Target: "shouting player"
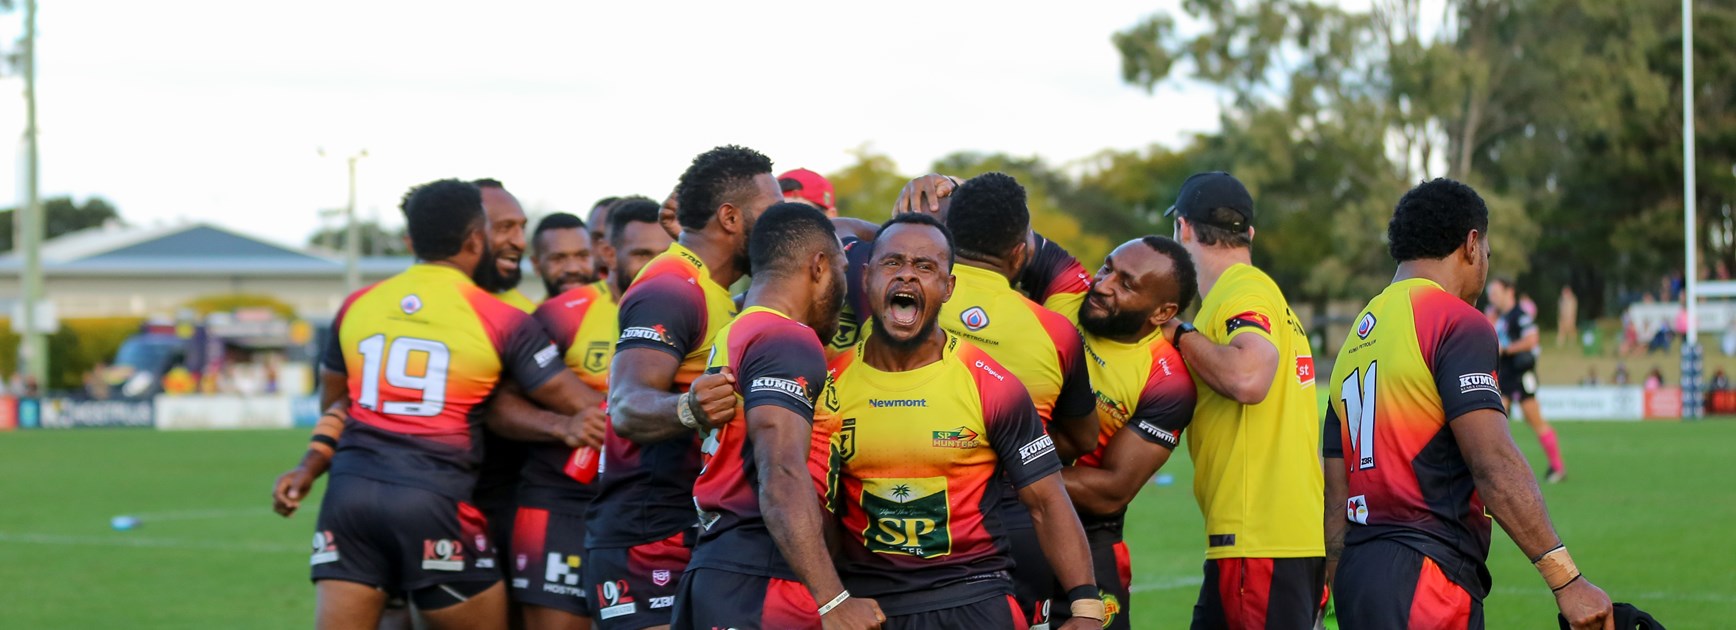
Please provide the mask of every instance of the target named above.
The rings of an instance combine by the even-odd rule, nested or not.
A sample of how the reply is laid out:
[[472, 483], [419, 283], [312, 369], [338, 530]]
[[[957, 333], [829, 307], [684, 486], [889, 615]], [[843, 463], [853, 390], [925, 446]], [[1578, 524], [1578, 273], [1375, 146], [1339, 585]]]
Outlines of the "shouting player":
[[387, 280], [352, 294], [338, 313], [322, 363], [329, 374], [342, 376], [335, 399], [349, 399], [348, 422], [331, 463], [332, 480], [319, 516], [311, 571], [318, 593], [317, 621], [321, 628], [375, 628], [388, 593], [406, 593], [432, 627], [504, 628], [506, 599], [484, 517], [471, 503], [482, 430], [478, 417], [484, 401], [505, 378], [540, 403], [568, 417], [552, 425], [509, 416], [490, 416], [491, 427], [511, 439], [579, 444], [580, 414], [601, 415], [581, 407], [585, 386], [562, 367], [546, 334], [530, 317], [488, 295], [471, 281], [477, 267], [492, 261], [480, 190], [457, 180], [441, 180], [412, 189], [403, 203], [412, 248], [421, 263]]
[[[618, 323], [621, 332], [610, 369], [609, 407], [613, 429], [607, 438], [598, 494], [587, 517], [588, 562], [584, 574], [596, 619], [604, 629], [634, 630], [668, 624], [679, 577], [686, 569], [695, 532], [692, 492], [699, 465], [699, 446], [695, 430], [726, 422], [736, 413], [732, 385], [724, 374], [702, 376], [715, 334], [735, 316], [735, 303], [725, 288], [748, 271], [748, 237], [759, 213], [782, 199], [768, 158], [750, 149], [725, 145], [697, 156], [678, 183], [680, 238], [642, 270], [622, 299]], [[708, 389], [732, 394], [710, 406], [701, 403]]]
[[[1153, 475], [1166, 463], [1194, 414], [1196, 388], [1178, 352], [1165, 340], [1161, 327], [1187, 308], [1198, 286], [1190, 256], [1179, 243], [1164, 237], [1148, 236], [1122, 244], [1107, 256], [1091, 283], [1091, 291], [1070, 310], [1082, 330], [1089, 374], [1101, 423], [1095, 448], [1062, 472], [1068, 491], [1086, 528], [1109, 628], [1130, 628], [1131, 563], [1123, 535], [1126, 508]], [[1066, 619], [1066, 610], [1056, 607], [1055, 620]]]
[[817, 487], [825, 479], [810, 472], [814, 403], [825, 383], [826, 363], [820, 339], [832, 334], [844, 296], [844, 259], [833, 228], [824, 213], [808, 205], [788, 202], [773, 206], [759, 219], [749, 241], [753, 277], [742, 312], [718, 334], [709, 359], [712, 370], [731, 370], [743, 404], [732, 421], [709, 434], [704, 445], [705, 464], [693, 490], [702, 532], [676, 602], [676, 629], [744, 628], [817, 629], [823, 625], [819, 602], [841, 601], [824, 612], [826, 628], [874, 628], [884, 619], [871, 599], [847, 597], [825, 542], [826, 525]]
[[1472, 305], [1484, 288], [1488, 261], [1488, 210], [1470, 186], [1440, 178], [1415, 187], [1399, 201], [1388, 227], [1389, 254], [1399, 263], [1394, 283], [1367, 305], [1341, 349], [1332, 374], [1332, 389], [1325, 430], [1327, 542], [1337, 618], [1342, 628], [1483, 628], [1482, 602], [1491, 584], [1486, 565], [1493, 516], [1536, 566], [1573, 629], [1613, 628], [1610, 597], [1581, 576], [1554, 530], [1527, 462], [1512, 440], [1496, 375], [1497, 343], [1493, 327]]
[[1183, 358], [1196, 384], [1197, 403], [1187, 442], [1195, 465], [1194, 492], [1206, 521], [1207, 547], [1204, 580], [1194, 614], [1193, 628], [1312, 628], [1324, 598], [1324, 553], [1320, 502], [1324, 490], [1318, 462], [1319, 424], [1311, 348], [1305, 332], [1273, 280], [1251, 264], [1254, 203], [1243, 184], [1223, 171], [1189, 176], [1167, 214], [1175, 217], [1177, 239], [1187, 250], [1197, 268], [1201, 304], [1195, 319], [1200, 328], [1173, 319], [1165, 324], [1166, 333]]
[[1065, 629], [1100, 628], [1104, 614], [1093, 579], [1088, 545], [1060, 478], [1060, 460], [1022, 383], [986, 353], [939, 328], [937, 319], [954, 286], [952, 235], [931, 215], [907, 213], [896, 216], [882, 228], [871, 252], [864, 284], [873, 316], [869, 333], [855, 348], [836, 357], [829, 366], [831, 380], [822, 398], [827, 418], [821, 431], [830, 436], [829, 502], [844, 531], [842, 565], [847, 592], [827, 605], [856, 596], [874, 597], [887, 616], [885, 628], [1027, 628], [1006, 573], [1012, 561], [991, 511], [1009, 482], [1031, 514], [1040, 546], [1067, 592], [1074, 617]]

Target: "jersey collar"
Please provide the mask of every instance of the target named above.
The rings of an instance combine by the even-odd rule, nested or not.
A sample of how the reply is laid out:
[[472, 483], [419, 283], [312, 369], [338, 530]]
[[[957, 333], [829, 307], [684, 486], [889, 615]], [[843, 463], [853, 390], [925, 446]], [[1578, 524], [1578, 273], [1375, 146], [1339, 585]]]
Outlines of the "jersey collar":
[[960, 263], [954, 265], [953, 274], [961, 284], [977, 285], [1011, 290], [1011, 282], [1003, 275], [997, 272]]

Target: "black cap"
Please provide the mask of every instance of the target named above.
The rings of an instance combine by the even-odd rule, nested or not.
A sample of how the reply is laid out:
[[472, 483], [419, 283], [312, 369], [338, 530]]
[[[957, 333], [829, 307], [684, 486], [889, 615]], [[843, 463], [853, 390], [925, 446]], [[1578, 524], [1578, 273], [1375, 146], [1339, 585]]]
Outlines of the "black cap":
[[[1185, 180], [1174, 204], [1165, 212], [1165, 216], [1179, 215], [1191, 223], [1211, 226], [1237, 233], [1245, 232], [1252, 226], [1254, 217], [1253, 199], [1241, 182], [1226, 172], [1214, 171], [1194, 174]], [[1221, 208], [1228, 211], [1216, 211]]]

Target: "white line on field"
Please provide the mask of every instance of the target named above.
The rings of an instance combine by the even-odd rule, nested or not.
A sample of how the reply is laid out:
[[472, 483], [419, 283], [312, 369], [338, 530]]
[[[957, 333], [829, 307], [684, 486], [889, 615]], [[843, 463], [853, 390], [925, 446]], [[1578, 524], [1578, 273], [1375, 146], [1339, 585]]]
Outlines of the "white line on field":
[[[1723, 603], [1736, 603], [1736, 595], [1723, 593], [1701, 592], [1674, 592], [1653, 591], [1649, 592], [1617, 592], [1611, 597], [1618, 600], [1643, 602], [1660, 600]], [[1199, 576], [1184, 576], [1164, 578], [1149, 582], [1136, 583], [1129, 590], [1133, 593], [1164, 591], [1198, 587], [1204, 580]], [[1491, 589], [1496, 594], [1518, 596], [1537, 596], [1539, 589], [1510, 586], [1502, 586]]]
[[260, 505], [250, 507], [218, 508], [136, 513], [131, 515], [143, 521], [152, 522], [213, 519], [243, 516], [276, 516], [268, 507]]
[[1171, 590], [1198, 587], [1203, 583], [1203, 578], [1199, 576], [1185, 576], [1181, 577], [1173, 577], [1151, 582], [1138, 583], [1131, 586], [1130, 592], [1134, 593]]
[[0, 543], [76, 546], [180, 549], [204, 551], [233, 551], [255, 553], [304, 553], [308, 550], [305, 546], [264, 543], [140, 537], [124, 534], [113, 536], [84, 536], [53, 534], [0, 532]]

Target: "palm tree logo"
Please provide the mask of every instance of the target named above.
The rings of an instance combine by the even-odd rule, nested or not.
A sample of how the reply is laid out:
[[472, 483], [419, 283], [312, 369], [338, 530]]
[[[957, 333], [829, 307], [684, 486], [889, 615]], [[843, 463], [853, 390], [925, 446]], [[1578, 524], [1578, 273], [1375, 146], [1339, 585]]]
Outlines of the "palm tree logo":
[[905, 502], [912, 492], [910, 486], [907, 484], [899, 484], [893, 487], [891, 495], [901, 503]]

